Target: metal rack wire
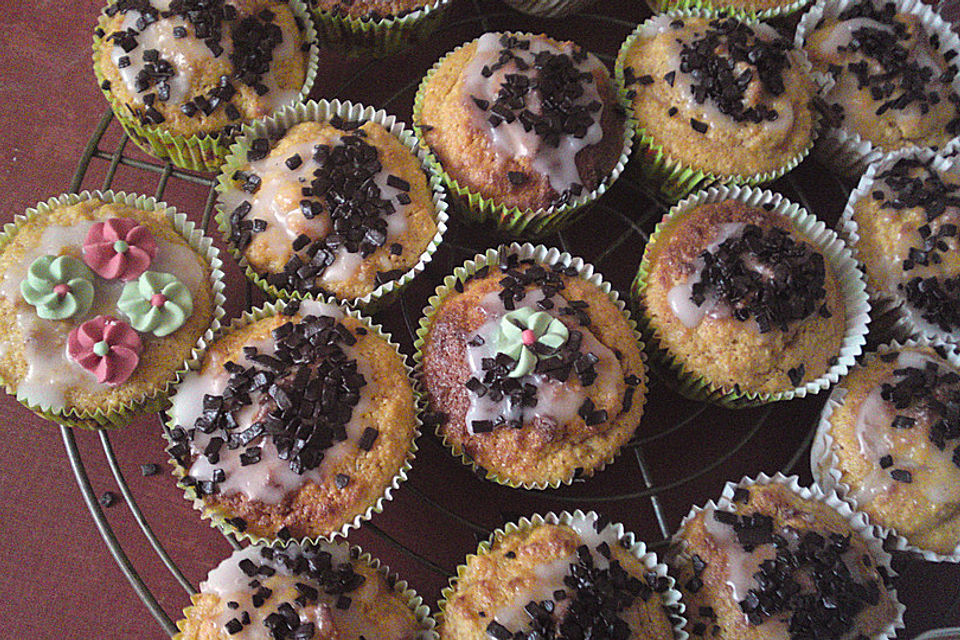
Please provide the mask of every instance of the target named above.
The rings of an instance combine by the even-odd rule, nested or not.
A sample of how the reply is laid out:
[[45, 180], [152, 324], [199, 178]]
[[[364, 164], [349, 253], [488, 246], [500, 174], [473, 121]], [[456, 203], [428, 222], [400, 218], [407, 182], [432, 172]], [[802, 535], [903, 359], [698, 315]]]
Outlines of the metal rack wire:
[[[653, 548], [665, 544], [672, 532], [663, 502], [665, 496], [713, 473], [749, 447], [777, 410], [773, 405], [750, 415], [752, 423], [724, 446], [723, 451], [703, 465], [665, 481], [647, 461], [648, 451], [661, 445], [706, 416], [709, 405], [687, 402], [680, 414], [668, 419], [666, 428], [636, 436], [625, 448], [617, 464], [638, 490], [583, 494], [583, 483], [544, 494], [544, 503], [571, 509], [575, 506], [647, 499], [655, 517], [659, 541], [650, 541]], [[586, 256], [604, 274], [625, 254], [638, 254], [655, 222], [668, 208], [668, 204], [627, 174], [611, 188], [609, 196], [595, 206], [594, 219], [602, 218], [620, 230], [596, 255]], [[199, 225], [209, 233], [215, 198], [213, 178], [177, 169], [168, 164], [140, 159], [128, 153], [129, 139], [123, 134], [113, 150], [104, 149], [104, 137], [113, 124], [112, 112], [105, 112], [81, 156], [69, 191], [80, 190], [93, 162], [107, 164], [101, 189], [113, 188], [119, 167], [155, 175], [157, 185], [153, 194], [160, 201], [172, 181], [185, 181], [208, 189]], [[166, 634], [176, 634], [177, 627], [138, 573], [107, 520], [92, 487], [72, 429], [60, 427], [66, 453], [87, 508], [116, 563]], [[109, 432], [101, 431], [98, 435], [104, 457], [135, 522], [168, 571], [188, 595], [196, 590], [174, 561], [148, 523], [123, 474]], [[424, 471], [414, 466], [410, 480], [401, 487], [438, 515], [484, 538], [494, 528], [439, 499], [414, 480]], [[487, 247], [470, 228], [454, 222], [434, 261], [443, 265], [456, 265]], [[361, 527], [438, 576], [448, 576], [455, 568], [440, 563], [380, 527], [377, 518]], [[396, 303], [401, 317], [399, 341], [409, 348], [425, 296], [406, 294]], [[449, 22], [442, 29], [455, 31], [472, 24], [486, 30], [506, 14], [489, 13], [474, 0], [475, 15]], [[815, 420], [811, 419], [794, 437], [796, 449], [780, 470], [786, 473], [794, 471], [814, 436]], [[808, 196], [792, 177], [776, 185], [786, 196], [810, 208]], [[612, 25], [628, 32], [636, 23], [627, 20], [591, 14], [577, 17], [604, 27]], [[572, 234], [560, 233], [544, 241], [575, 253], [576, 226]], [[411, 81], [378, 105], [390, 111], [400, 97], [411, 95], [417, 81]], [[436, 438], [426, 433], [421, 440], [421, 449], [435, 449], [434, 456], [450, 457]], [[838, 198], [845, 198], [846, 187], [833, 177], [819, 188], [833, 191]], [[655, 393], [669, 395], [665, 382], [653, 371], [650, 386]], [[608, 204], [619, 200], [636, 203], [629, 210]], [[344, 95], [354, 80], [349, 78], [334, 94]], [[370, 62], [353, 77], [360, 77], [378, 63]], [[610, 51], [600, 57], [612, 64]]]

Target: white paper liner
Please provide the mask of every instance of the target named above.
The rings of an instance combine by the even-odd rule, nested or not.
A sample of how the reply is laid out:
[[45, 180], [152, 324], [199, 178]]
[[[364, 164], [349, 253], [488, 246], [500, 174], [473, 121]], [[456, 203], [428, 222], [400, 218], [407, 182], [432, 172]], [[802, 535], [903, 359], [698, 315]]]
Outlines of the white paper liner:
[[[959, 337], [932, 325], [921, 318], [919, 313], [907, 304], [903, 295], [895, 289], [887, 289], [872, 280], [863, 260], [858, 253], [859, 225], [853, 218], [855, 204], [861, 199], [871, 197], [874, 183], [878, 176], [904, 158], [913, 158], [930, 163], [931, 169], [940, 172], [950, 171], [960, 174], [960, 157], [953, 155], [960, 145], [960, 139], [956, 139], [939, 152], [926, 148], [912, 147], [887, 154], [870, 163], [855, 189], [851, 193], [837, 225], [840, 234], [850, 248], [853, 255], [866, 275], [867, 290], [871, 304], [871, 314], [875, 324], [873, 328], [876, 333], [879, 327], [883, 329], [881, 336], [902, 340], [920, 334], [932, 339], [948, 342], [958, 342]], [[890, 265], [891, 269], [899, 269], [899, 265]]]
[[[710, 500], [703, 506], [694, 505], [682, 521], [678, 530], [674, 535], [674, 544], [680, 542], [682, 547], [681, 535], [687, 523], [700, 512], [709, 508], [726, 510], [736, 508], [733, 498], [735, 489], [740, 488], [748, 489], [752, 486], [782, 485], [803, 499], [818, 501], [832, 508], [841, 516], [846, 519], [853, 532], [862, 538], [872, 555], [876, 566], [883, 566], [891, 579], [898, 575], [891, 565], [892, 556], [883, 549], [882, 541], [875, 533], [865, 514], [854, 510], [833, 491], [825, 492], [817, 483], [805, 488], [799, 484], [799, 475], [785, 476], [779, 472], [771, 476], [762, 472], [754, 478], [745, 475], [739, 482], [727, 481], [718, 501]], [[888, 640], [897, 636], [897, 630], [904, 628], [903, 615], [906, 608], [899, 602], [895, 587], [886, 591], [894, 602], [896, 609], [896, 618], [887, 625], [881, 633], [871, 637], [871, 640]]]
[[440, 176], [427, 161], [427, 152], [419, 147], [416, 137], [394, 116], [380, 110], [347, 101], [321, 100], [298, 105], [290, 105], [269, 118], [245, 125], [232, 146], [217, 179], [216, 188], [218, 195], [216, 206], [218, 228], [231, 253], [243, 268], [246, 276], [272, 297], [284, 299], [308, 299], [316, 296], [289, 289], [279, 289], [267, 283], [263, 275], [256, 270], [230, 240], [230, 212], [223, 209], [223, 195], [236, 189], [230, 176], [246, 162], [246, 152], [255, 138], [266, 137], [273, 141], [295, 125], [304, 122], [326, 122], [336, 115], [350, 122], [359, 120], [375, 122], [383, 127], [417, 157], [431, 189], [437, 231], [420, 256], [418, 262], [400, 277], [377, 286], [365, 296], [344, 300], [370, 314], [391, 300], [427, 267], [446, 232], [448, 219], [448, 205]]
[[[702, 204], [713, 203], [731, 199], [753, 206], [774, 205], [769, 211], [791, 219], [796, 230], [820, 251], [836, 276], [845, 311], [845, 332], [836, 363], [818, 378], [795, 388], [771, 394], [740, 392], [707, 384], [710, 393], [696, 395], [696, 399], [707, 400], [728, 406], [748, 406], [790, 399], [818, 393], [835, 383], [854, 365], [865, 344], [870, 315], [870, 309], [863, 276], [849, 250], [839, 236], [815, 216], [778, 193], [749, 186], [730, 185], [711, 188], [697, 193], [679, 202], [662, 219], [647, 244], [647, 249], [655, 243], [660, 229], [673, 219]], [[659, 337], [642, 308], [641, 287], [648, 276], [648, 259], [649, 251], [645, 251], [638, 275], [632, 286], [633, 295], [639, 309], [641, 321], [659, 342]], [[683, 363], [665, 351], [660, 351], [664, 356], [656, 359], [664, 361], [682, 381], [699, 377], [695, 372], [687, 370]], [[680, 389], [683, 394], [689, 396], [691, 389]]]
[[[247, 540], [254, 544], [267, 544], [273, 546], [286, 546], [292, 542], [309, 542], [332, 541], [339, 536], [345, 538], [350, 530], [358, 528], [375, 514], [382, 512], [385, 504], [393, 499], [393, 493], [407, 478], [418, 449], [417, 441], [422, 431], [421, 415], [423, 407], [423, 397], [413, 373], [397, 343], [393, 341], [391, 335], [383, 331], [381, 325], [375, 324], [358, 310], [332, 299], [318, 299], [317, 302], [338, 306], [345, 315], [360, 320], [366, 328], [385, 341], [396, 350], [412, 388], [415, 407], [414, 416], [415, 426], [406, 455], [397, 472], [385, 487], [382, 495], [369, 507], [346, 522], [337, 530], [325, 535], [297, 538], [269, 538], [239, 529], [226, 520], [232, 516], [222, 514], [208, 507], [202, 497], [198, 495], [194, 488], [181, 482], [188, 472], [172, 455], [168, 459], [172, 472], [177, 481], [177, 486], [184, 490], [184, 498], [191, 502], [194, 508], [201, 512], [201, 519], [210, 519], [210, 525], [219, 530], [226, 536], [233, 536], [239, 540]], [[263, 318], [281, 314], [288, 301], [277, 301], [246, 311], [218, 334], [213, 342]], [[169, 431], [177, 427], [168, 411], [164, 418], [165, 427], [163, 434], [168, 449], [175, 444], [169, 436]], [[198, 361], [190, 370], [200, 370], [202, 362]]]
[[[466, 280], [484, 266], [496, 266], [509, 255], [517, 255], [520, 260], [531, 259], [539, 264], [548, 266], [559, 264], [576, 269], [579, 277], [594, 285], [612, 301], [621, 312], [637, 340], [644, 364], [641, 383], [635, 388], [634, 403], [640, 402], [645, 404], [649, 388], [649, 374], [642, 339], [624, 301], [620, 299], [618, 292], [595, 271], [593, 265], [558, 249], [527, 243], [521, 245], [515, 242], [509, 245], [501, 245], [498, 249], [491, 248], [455, 269], [453, 274], [446, 276], [424, 307], [416, 334], [414, 359], [417, 380], [422, 376], [422, 349], [434, 316], [439, 305], [455, 288], [455, 284]], [[502, 477], [495, 472], [481, 467], [458, 445], [449, 442], [442, 432], [442, 425], [438, 425], [435, 431], [444, 443], [462, 462], [487, 479], [510, 487], [541, 490], [551, 488], [557, 488], [562, 484], [568, 485], [581, 476], [574, 474], [566, 479], [533, 483], [522, 483], [506, 477]], [[610, 458], [585, 474], [589, 478], [599, 473], [618, 456], [623, 447], [621, 446]], [[426, 403], [426, 391], [424, 390], [424, 403]]]
[[[122, 426], [142, 412], [162, 409], [153, 401], [165, 402], [165, 397], [191, 367], [198, 363], [214, 335], [221, 327], [225, 301], [222, 263], [218, 250], [200, 228], [173, 207], [152, 197], [120, 191], [85, 191], [52, 197], [26, 210], [25, 214], [16, 216], [12, 222], [4, 225], [0, 237], [0, 248], [12, 239], [23, 225], [36, 216], [45, 214], [52, 209], [69, 206], [95, 198], [105, 203], [124, 204], [133, 208], [162, 213], [174, 229], [204, 260], [210, 270], [212, 317], [211, 325], [200, 335], [188, 357], [170, 377], [165, 385], [151, 394], [104, 411], [80, 411], [74, 408], [33, 405], [18, 397], [18, 401], [42, 417], [64, 425], [85, 428], [110, 428]], [[0, 382], [8, 393], [17, 397], [16, 391], [0, 377]]]
[[[811, 446], [810, 465], [814, 481], [826, 492], [834, 491], [855, 510], [860, 509], [857, 501], [851, 494], [850, 485], [842, 481], [842, 471], [838, 468], [839, 461], [833, 449], [834, 440], [831, 434], [831, 418], [835, 410], [843, 404], [847, 390], [842, 384], [833, 390], [821, 413], [819, 423]], [[912, 545], [894, 529], [872, 522], [876, 536], [887, 540], [888, 546], [895, 550], [908, 552], [931, 562], [949, 562], [960, 563], [960, 541], [952, 554], [941, 554]], [[874, 352], [867, 354], [860, 366], [866, 368], [878, 357], [884, 354], [912, 347], [945, 347], [948, 356], [945, 360], [960, 372], [960, 354], [944, 343], [923, 338], [901, 342], [894, 341], [881, 346]], [[870, 522], [870, 516], [864, 513], [864, 517]]]
[[[489, 553], [495, 542], [515, 532], [528, 530], [546, 524], [570, 526], [574, 524], [585, 523], [592, 527], [600, 517], [595, 511], [584, 512], [578, 509], [571, 513], [565, 510], [558, 513], [550, 512], [543, 515], [535, 514], [529, 517], [522, 517], [518, 522], [511, 522], [495, 530], [487, 540], [480, 542], [476, 552], [467, 556], [462, 564], [458, 566], [447, 587], [442, 590], [438, 604], [439, 611], [437, 617], [442, 620], [445, 606], [450, 596], [454, 593], [458, 580], [462, 578], [471, 559]], [[602, 531], [612, 531], [617, 538], [626, 545], [626, 551], [641, 561], [646, 569], [666, 578], [670, 586], [666, 592], [659, 594], [663, 601], [663, 605], [670, 610], [670, 616], [674, 628], [675, 640], [688, 640], [689, 636], [684, 630], [687, 620], [683, 617], [685, 607], [673, 576], [669, 575], [667, 565], [659, 560], [655, 552], [647, 550], [645, 543], [637, 539], [633, 533], [625, 530], [621, 523], [609, 522]]]
[[[881, 159], [887, 152], [861, 137], [858, 133], [840, 128], [831, 127], [824, 123], [824, 130], [816, 149], [817, 156], [827, 165], [835, 168], [848, 177], [857, 177], [862, 175], [868, 165]], [[932, 5], [925, 4], [922, 0], [891, 0], [896, 4], [898, 13], [911, 13], [917, 16], [928, 34], [937, 34], [940, 41], [938, 49], [942, 54], [952, 50], [960, 51], [960, 38], [936, 12]], [[852, 4], [862, 0], [818, 0], [801, 18], [795, 33], [795, 46], [803, 49], [808, 32], [812, 33], [822, 18], [834, 18]], [[813, 75], [821, 89], [821, 95], [825, 95], [835, 82], [830, 74], [814, 71]], [[952, 82], [952, 88], [960, 94], [960, 73]]]
[[597, 0], [503, 0], [505, 4], [518, 11], [526, 14], [544, 18], [559, 18], [569, 16], [579, 12], [594, 4]]
[[[319, 541], [313, 544], [324, 550], [329, 550], [333, 547], [349, 548], [348, 554], [353, 562], [366, 565], [378, 573], [399, 597], [406, 601], [407, 605], [416, 618], [420, 626], [420, 632], [416, 635], [416, 640], [438, 640], [439, 636], [435, 631], [436, 623], [428, 606], [424, 604], [423, 599], [419, 594], [378, 558], [367, 552], [357, 545], [350, 545], [344, 540], [336, 540], [331, 542], [325, 541]], [[176, 625], [181, 631], [173, 636], [171, 640], [184, 640], [182, 624], [186, 620], [180, 620]], [[185, 618], [190, 615], [192, 605], [183, 609]], [[202, 591], [191, 596], [192, 603]]]

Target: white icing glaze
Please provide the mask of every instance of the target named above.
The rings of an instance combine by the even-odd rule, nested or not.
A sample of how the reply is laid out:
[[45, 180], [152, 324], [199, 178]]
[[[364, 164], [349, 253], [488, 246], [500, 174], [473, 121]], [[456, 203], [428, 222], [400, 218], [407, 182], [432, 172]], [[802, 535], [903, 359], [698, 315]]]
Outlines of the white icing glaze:
[[[729, 317], [733, 310], [724, 302], [715, 297], [710, 296], [698, 307], [691, 298], [694, 285], [702, 279], [700, 275], [705, 263], [698, 255], [693, 264], [693, 271], [687, 279], [673, 286], [667, 293], [667, 300], [674, 315], [688, 328], [692, 329], [697, 327], [705, 317], [718, 319]], [[724, 223], [719, 226], [717, 234], [704, 251], [715, 253], [719, 246], [726, 240], [741, 235], [746, 225], [743, 223]], [[759, 271], [762, 265], [756, 265]]]
[[[869, 28], [878, 29], [890, 33], [894, 33], [893, 27], [867, 17], [859, 17], [838, 22], [829, 27], [829, 33], [818, 44], [814, 49], [823, 57], [833, 57], [837, 55], [839, 47], [847, 47], [852, 39], [854, 31], [860, 28]], [[871, 72], [875, 73], [880, 71], [879, 66], [873, 61], [869, 61], [872, 67]]]
[[[511, 123], [502, 122], [494, 128], [488, 120], [489, 112], [480, 111], [471, 96], [493, 103], [497, 98], [506, 75], [519, 73], [523, 75], [533, 73], [533, 61], [536, 53], [548, 51], [556, 55], [573, 53], [575, 45], [566, 42], [560, 48], [539, 38], [529, 38], [529, 51], [515, 49], [511, 51], [530, 65], [530, 71], [520, 72], [513, 60], [485, 78], [480, 70], [497, 62], [502, 46], [499, 41], [502, 33], [486, 33], [478, 39], [475, 53], [464, 71], [461, 98], [465, 107], [472, 115], [475, 125], [486, 134], [497, 154], [510, 158], [530, 158], [533, 169], [538, 173], [547, 176], [553, 189], [560, 195], [574, 184], [584, 184], [575, 163], [575, 156], [582, 149], [597, 143], [604, 137], [600, 121], [602, 109], [591, 114], [595, 120], [582, 138], [566, 135], [561, 136], [558, 148], [547, 144], [532, 130], [527, 132], [518, 118]], [[584, 93], [573, 104], [587, 105], [596, 100], [601, 102], [595, 82], [583, 83]], [[527, 109], [536, 114], [543, 113], [539, 93], [532, 89], [525, 96]], [[591, 72], [604, 67], [594, 56], [589, 54], [585, 61], [574, 64], [580, 72]]]

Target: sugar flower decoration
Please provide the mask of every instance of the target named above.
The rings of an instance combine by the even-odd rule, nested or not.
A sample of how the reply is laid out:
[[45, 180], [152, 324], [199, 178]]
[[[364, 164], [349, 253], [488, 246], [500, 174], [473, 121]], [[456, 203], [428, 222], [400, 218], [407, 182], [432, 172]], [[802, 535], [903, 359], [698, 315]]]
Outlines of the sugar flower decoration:
[[94, 297], [93, 274], [79, 259], [66, 255], [61, 256], [45, 255], [38, 258], [30, 265], [26, 277], [20, 284], [21, 293], [25, 301], [34, 306], [39, 317], [50, 320], [63, 320], [76, 315], [82, 316], [90, 309]]
[[157, 252], [157, 244], [151, 232], [135, 220], [128, 218], [111, 218], [104, 222], [97, 222], [90, 228], [84, 243], [84, 262], [100, 276], [106, 279], [134, 280], [148, 269]]
[[67, 349], [69, 357], [89, 372], [93, 373], [101, 384], [118, 385], [127, 380], [139, 364], [139, 355], [142, 351], [142, 343], [138, 334], [128, 324], [110, 316], [101, 315], [78, 326], [68, 334]]
[[508, 375], [513, 378], [519, 378], [533, 371], [540, 357], [550, 356], [566, 342], [569, 334], [566, 326], [558, 319], [543, 311], [535, 311], [528, 306], [506, 313], [500, 321], [496, 338], [497, 352], [505, 354], [515, 361], [516, 365]]
[[192, 295], [187, 287], [174, 275], [162, 272], [146, 271], [137, 280], [126, 283], [117, 302], [117, 307], [129, 320], [135, 330], [161, 337], [167, 336], [181, 327], [193, 311]]

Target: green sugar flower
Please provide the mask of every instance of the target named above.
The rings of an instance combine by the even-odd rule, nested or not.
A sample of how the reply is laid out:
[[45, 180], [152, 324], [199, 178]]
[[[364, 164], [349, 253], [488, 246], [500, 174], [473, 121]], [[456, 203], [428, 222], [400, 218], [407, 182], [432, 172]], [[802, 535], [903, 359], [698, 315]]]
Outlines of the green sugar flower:
[[141, 332], [149, 332], [158, 337], [163, 337], [172, 333], [182, 326], [193, 310], [192, 296], [188, 288], [172, 274], [152, 271], [146, 271], [135, 280], [129, 282], [125, 285], [116, 306], [129, 320], [134, 329]]
[[38, 258], [30, 265], [26, 278], [20, 284], [20, 290], [25, 301], [34, 306], [39, 317], [50, 320], [63, 320], [76, 315], [83, 315], [90, 309], [94, 298], [93, 272], [79, 260], [67, 255], [59, 256], [45, 255]]
[[[519, 378], [532, 372], [541, 356], [550, 355], [566, 343], [569, 334], [566, 326], [558, 319], [543, 311], [535, 311], [528, 306], [506, 313], [500, 321], [496, 338], [497, 352], [505, 354], [517, 362], [508, 377]], [[539, 349], [533, 345], [540, 345]]]

